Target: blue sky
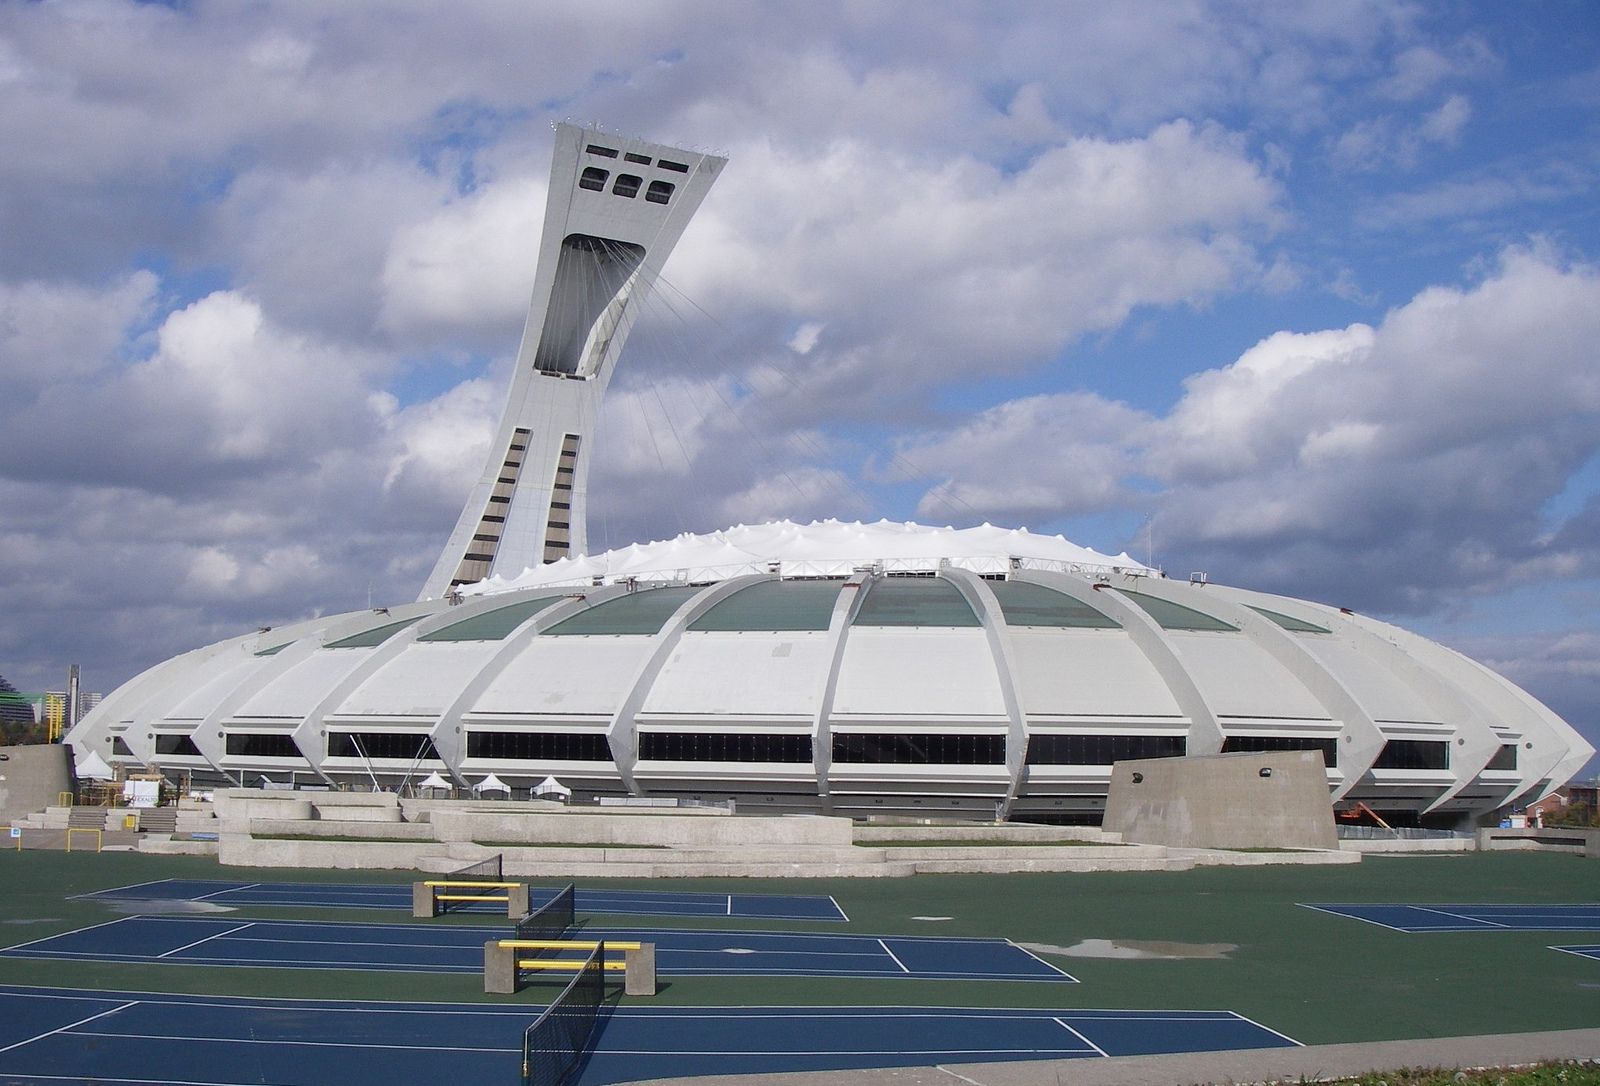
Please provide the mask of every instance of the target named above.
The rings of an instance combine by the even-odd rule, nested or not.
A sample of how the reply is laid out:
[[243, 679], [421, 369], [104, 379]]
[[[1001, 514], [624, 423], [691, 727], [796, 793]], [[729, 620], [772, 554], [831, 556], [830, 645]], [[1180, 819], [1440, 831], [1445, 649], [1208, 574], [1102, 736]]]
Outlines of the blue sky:
[[676, 252], [613, 384], [592, 490], [591, 539], [612, 545], [776, 517], [854, 517], [1020, 525], [1228, 582], [1350, 606], [1418, 630], [1498, 668], [1600, 742], [1600, 157], [1600, 11], [1591, 3], [698, 4], [174, 5], [0, 2], [0, 505], [0, 673], [24, 689], [58, 686], [72, 661], [102, 690], [171, 654], [259, 625], [415, 596], [480, 464], [521, 330], [540, 225], [552, 120], [569, 120], [729, 155], [730, 163]]

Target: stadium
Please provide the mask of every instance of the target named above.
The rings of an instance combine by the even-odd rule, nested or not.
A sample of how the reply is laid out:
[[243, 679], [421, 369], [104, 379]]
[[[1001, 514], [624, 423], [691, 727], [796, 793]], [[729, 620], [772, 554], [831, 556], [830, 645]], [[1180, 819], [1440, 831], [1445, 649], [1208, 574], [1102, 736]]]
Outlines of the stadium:
[[827, 522], [750, 525], [588, 555], [584, 517], [597, 411], [628, 334], [668, 255], [725, 163], [716, 157], [560, 124], [528, 323], [504, 413], [485, 466], [417, 602], [256, 631], [161, 663], [112, 693], [67, 736], [79, 757], [204, 780], [403, 790], [435, 775], [460, 789], [533, 791], [552, 778], [577, 801], [630, 796], [737, 802], [741, 810], [1099, 823], [1114, 761], [1246, 751], [1319, 750], [1336, 809], [1364, 809], [1392, 825], [1469, 826], [1508, 805], [1534, 801], [1571, 778], [1594, 752], [1574, 729], [1524, 691], [1474, 661], [1416, 635], [1340, 608], [1189, 579], [1178, 582], [1134, 561], [1021, 530]]

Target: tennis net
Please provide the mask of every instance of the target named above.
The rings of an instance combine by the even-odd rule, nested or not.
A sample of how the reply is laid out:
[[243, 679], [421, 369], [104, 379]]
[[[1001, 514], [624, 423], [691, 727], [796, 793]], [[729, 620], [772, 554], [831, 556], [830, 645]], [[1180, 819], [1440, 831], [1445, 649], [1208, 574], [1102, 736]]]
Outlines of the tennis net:
[[498, 881], [502, 879], [502, 854], [494, 854], [486, 859], [475, 863], [456, 871], [451, 872], [445, 877], [449, 880], [471, 881], [475, 880], [490, 881]]
[[581, 968], [558, 996], [525, 1031], [523, 1042], [522, 1086], [563, 1086], [578, 1068], [593, 1039], [598, 1013], [605, 996], [604, 963], [605, 948], [602, 942], [588, 957]]
[[516, 938], [520, 940], [558, 939], [575, 925], [575, 884], [568, 884], [550, 900], [518, 921], [516, 925]]

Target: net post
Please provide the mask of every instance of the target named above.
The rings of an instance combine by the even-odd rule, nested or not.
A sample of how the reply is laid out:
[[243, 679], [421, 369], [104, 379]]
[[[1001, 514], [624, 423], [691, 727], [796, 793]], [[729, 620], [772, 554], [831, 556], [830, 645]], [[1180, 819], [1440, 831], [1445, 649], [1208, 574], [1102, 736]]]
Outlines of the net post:
[[530, 899], [528, 883], [517, 883], [507, 888], [507, 913], [509, 919], [518, 920], [530, 912]]
[[415, 881], [412, 885], [412, 918], [432, 918], [437, 916], [437, 903], [434, 892], [434, 888], [426, 885], [424, 881]]
[[491, 940], [484, 943], [484, 993], [501, 995], [515, 994], [518, 988], [517, 963], [517, 950], [510, 948], [501, 948], [498, 940]]
[[624, 991], [627, 996], [653, 996], [657, 994], [656, 947], [654, 943], [641, 943], [638, 949], [629, 949], [624, 952], [625, 971], [624, 978]]

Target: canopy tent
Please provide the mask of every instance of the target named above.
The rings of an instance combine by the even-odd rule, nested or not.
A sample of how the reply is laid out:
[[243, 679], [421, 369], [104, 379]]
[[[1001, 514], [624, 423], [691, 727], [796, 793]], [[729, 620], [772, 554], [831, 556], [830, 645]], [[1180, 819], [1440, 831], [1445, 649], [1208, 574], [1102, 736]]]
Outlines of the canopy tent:
[[418, 783], [417, 788], [420, 794], [432, 791], [441, 791], [447, 793], [453, 790], [453, 784], [435, 771]]
[[106, 781], [114, 779], [114, 772], [108, 763], [95, 751], [91, 751], [75, 765], [75, 774], [79, 780], [92, 780]]
[[480, 795], [487, 792], [500, 792], [509, 797], [511, 788], [492, 773], [472, 787], [472, 792]]
[[539, 798], [554, 799], [564, 802], [569, 801], [572, 795], [572, 790], [563, 785], [552, 776], [548, 776], [534, 788], [534, 795]]

